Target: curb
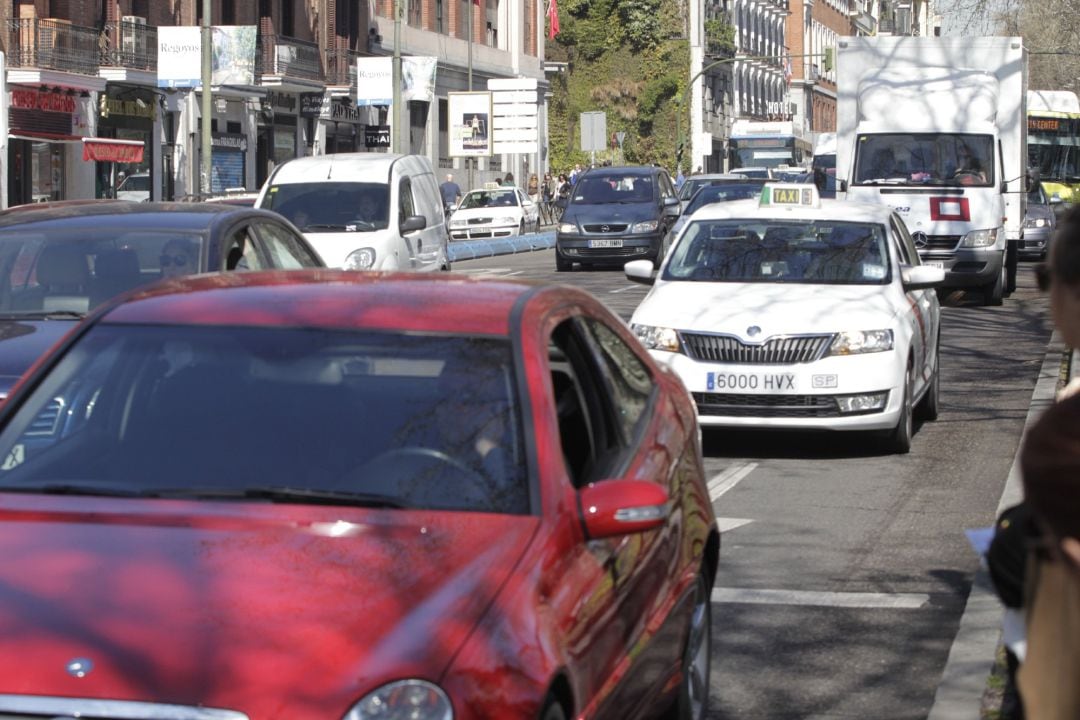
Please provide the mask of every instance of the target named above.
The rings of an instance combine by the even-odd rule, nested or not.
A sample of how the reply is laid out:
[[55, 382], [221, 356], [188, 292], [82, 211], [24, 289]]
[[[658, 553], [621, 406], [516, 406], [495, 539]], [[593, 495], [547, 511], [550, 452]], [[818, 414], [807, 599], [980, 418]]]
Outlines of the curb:
[[[975, 575], [970, 593], [927, 720], [980, 720], [982, 697], [996, 661], [996, 654], [1000, 642], [1003, 607], [995, 594], [985, 563], [981, 562]], [[1059, 333], [1054, 331], [1040, 370], [1024, 426], [1024, 435], [1039, 416], [1053, 402], [1061, 375], [1062, 362], [1067, 356], [1072, 359], [1070, 375], [1079, 369], [1080, 352], [1066, 350]], [[1019, 460], [1019, 449], [1023, 442], [1023, 435], [995, 513], [995, 520], [1003, 509], [1020, 501], [1022, 494]]]
[[553, 231], [487, 240], [473, 240], [451, 241], [448, 246], [448, 260], [452, 262], [502, 255], [536, 251], [549, 249], [555, 247], [555, 235]]

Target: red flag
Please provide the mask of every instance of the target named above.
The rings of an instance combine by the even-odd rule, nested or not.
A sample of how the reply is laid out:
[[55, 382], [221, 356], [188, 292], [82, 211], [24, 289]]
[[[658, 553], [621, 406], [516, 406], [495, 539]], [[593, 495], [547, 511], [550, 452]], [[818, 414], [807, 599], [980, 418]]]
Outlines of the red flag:
[[559, 24], [557, 4], [556, 0], [550, 0], [547, 13], [549, 24], [548, 38], [551, 39], [555, 38], [559, 32], [560, 28]]

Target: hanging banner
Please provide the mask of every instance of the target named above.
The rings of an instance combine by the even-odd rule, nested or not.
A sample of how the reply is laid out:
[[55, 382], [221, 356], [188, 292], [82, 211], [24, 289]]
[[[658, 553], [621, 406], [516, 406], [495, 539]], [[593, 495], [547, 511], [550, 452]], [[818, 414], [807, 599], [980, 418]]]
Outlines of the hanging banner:
[[212, 63], [212, 85], [232, 85], [251, 86], [256, 84], [255, 73], [257, 30], [256, 26], [213, 26], [212, 31], [213, 44]]
[[357, 59], [357, 106], [386, 105], [391, 105], [393, 94], [392, 71], [392, 57], [362, 57]]
[[158, 48], [158, 60], [157, 83], [158, 87], [173, 88], [184, 88], [199, 87], [201, 83], [200, 71], [201, 65], [201, 28], [192, 26], [161, 26], [157, 28]]
[[436, 78], [437, 57], [426, 57], [408, 56], [402, 58], [402, 82], [403, 86], [402, 97], [404, 101], [421, 101], [430, 103], [434, 102], [434, 94]]
[[449, 152], [450, 157], [485, 156], [491, 155], [491, 122], [492, 100], [490, 92], [462, 92], [448, 94]]
[[83, 161], [115, 162], [120, 163], [142, 163], [144, 158], [144, 144], [140, 142], [108, 139], [83, 138]]

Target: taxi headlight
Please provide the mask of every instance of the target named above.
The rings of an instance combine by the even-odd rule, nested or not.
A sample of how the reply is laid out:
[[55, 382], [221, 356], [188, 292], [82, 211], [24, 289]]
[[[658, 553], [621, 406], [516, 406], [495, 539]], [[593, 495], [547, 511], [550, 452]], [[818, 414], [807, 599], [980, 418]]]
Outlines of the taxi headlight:
[[977, 248], [980, 247], [990, 247], [996, 245], [998, 241], [998, 234], [1002, 231], [1001, 227], [1000, 228], [987, 229], [973, 230], [966, 234], [961, 242], [961, 247]]
[[880, 392], [875, 393], [841, 396], [836, 397], [838, 409], [841, 413], [854, 413], [879, 411], [885, 408], [888, 397], [888, 392]]
[[658, 221], [654, 220], [639, 222], [634, 224], [631, 229], [631, 233], [638, 233], [655, 232], [659, 226]]
[[347, 270], [365, 270], [370, 269], [375, 265], [376, 255], [374, 248], [366, 247], [357, 249], [348, 255], [342, 267]]
[[842, 332], [836, 335], [829, 350], [829, 355], [848, 355], [889, 351], [893, 349], [893, 332], [890, 328], [882, 330]]
[[681, 349], [677, 331], [671, 328], [652, 326], [632, 323], [631, 328], [646, 349], [673, 352], [680, 352]]
[[467, 227], [468, 223], [467, 219], [452, 219], [450, 223], [450, 228], [462, 228]]
[[1048, 221], [1044, 218], [1027, 218], [1024, 223], [1024, 227], [1029, 228], [1040, 228], [1048, 225]]
[[342, 720], [453, 720], [453, 711], [449, 699], [443, 690], [432, 683], [417, 679], [408, 679], [387, 684], [369, 693], [353, 706]]
[[576, 223], [562, 222], [558, 226], [558, 232], [564, 234], [576, 234], [578, 230]]
[[492, 222], [492, 224], [499, 225], [513, 225], [518, 223], [520, 219], [513, 217], [507, 216], [495, 218]]

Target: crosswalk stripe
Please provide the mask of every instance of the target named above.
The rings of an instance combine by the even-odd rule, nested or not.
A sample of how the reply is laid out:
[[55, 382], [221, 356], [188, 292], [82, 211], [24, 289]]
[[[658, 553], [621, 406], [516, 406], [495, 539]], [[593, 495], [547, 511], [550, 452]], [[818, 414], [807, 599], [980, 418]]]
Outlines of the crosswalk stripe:
[[822, 591], [772, 590], [767, 589], [729, 588], [720, 587], [713, 590], [711, 598], [714, 603], [783, 605], [873, 609], [918, 609], [926, 606], [929, 601], [929, 595], [924, 593], [832, 592]]
[[715, 502], [724, 494], [730, 490], [757, 467], [757, 462], [741, 462], [731, 465], [719, 474], [709, 480], [707, 484], [709, 489], [710, 498]]

